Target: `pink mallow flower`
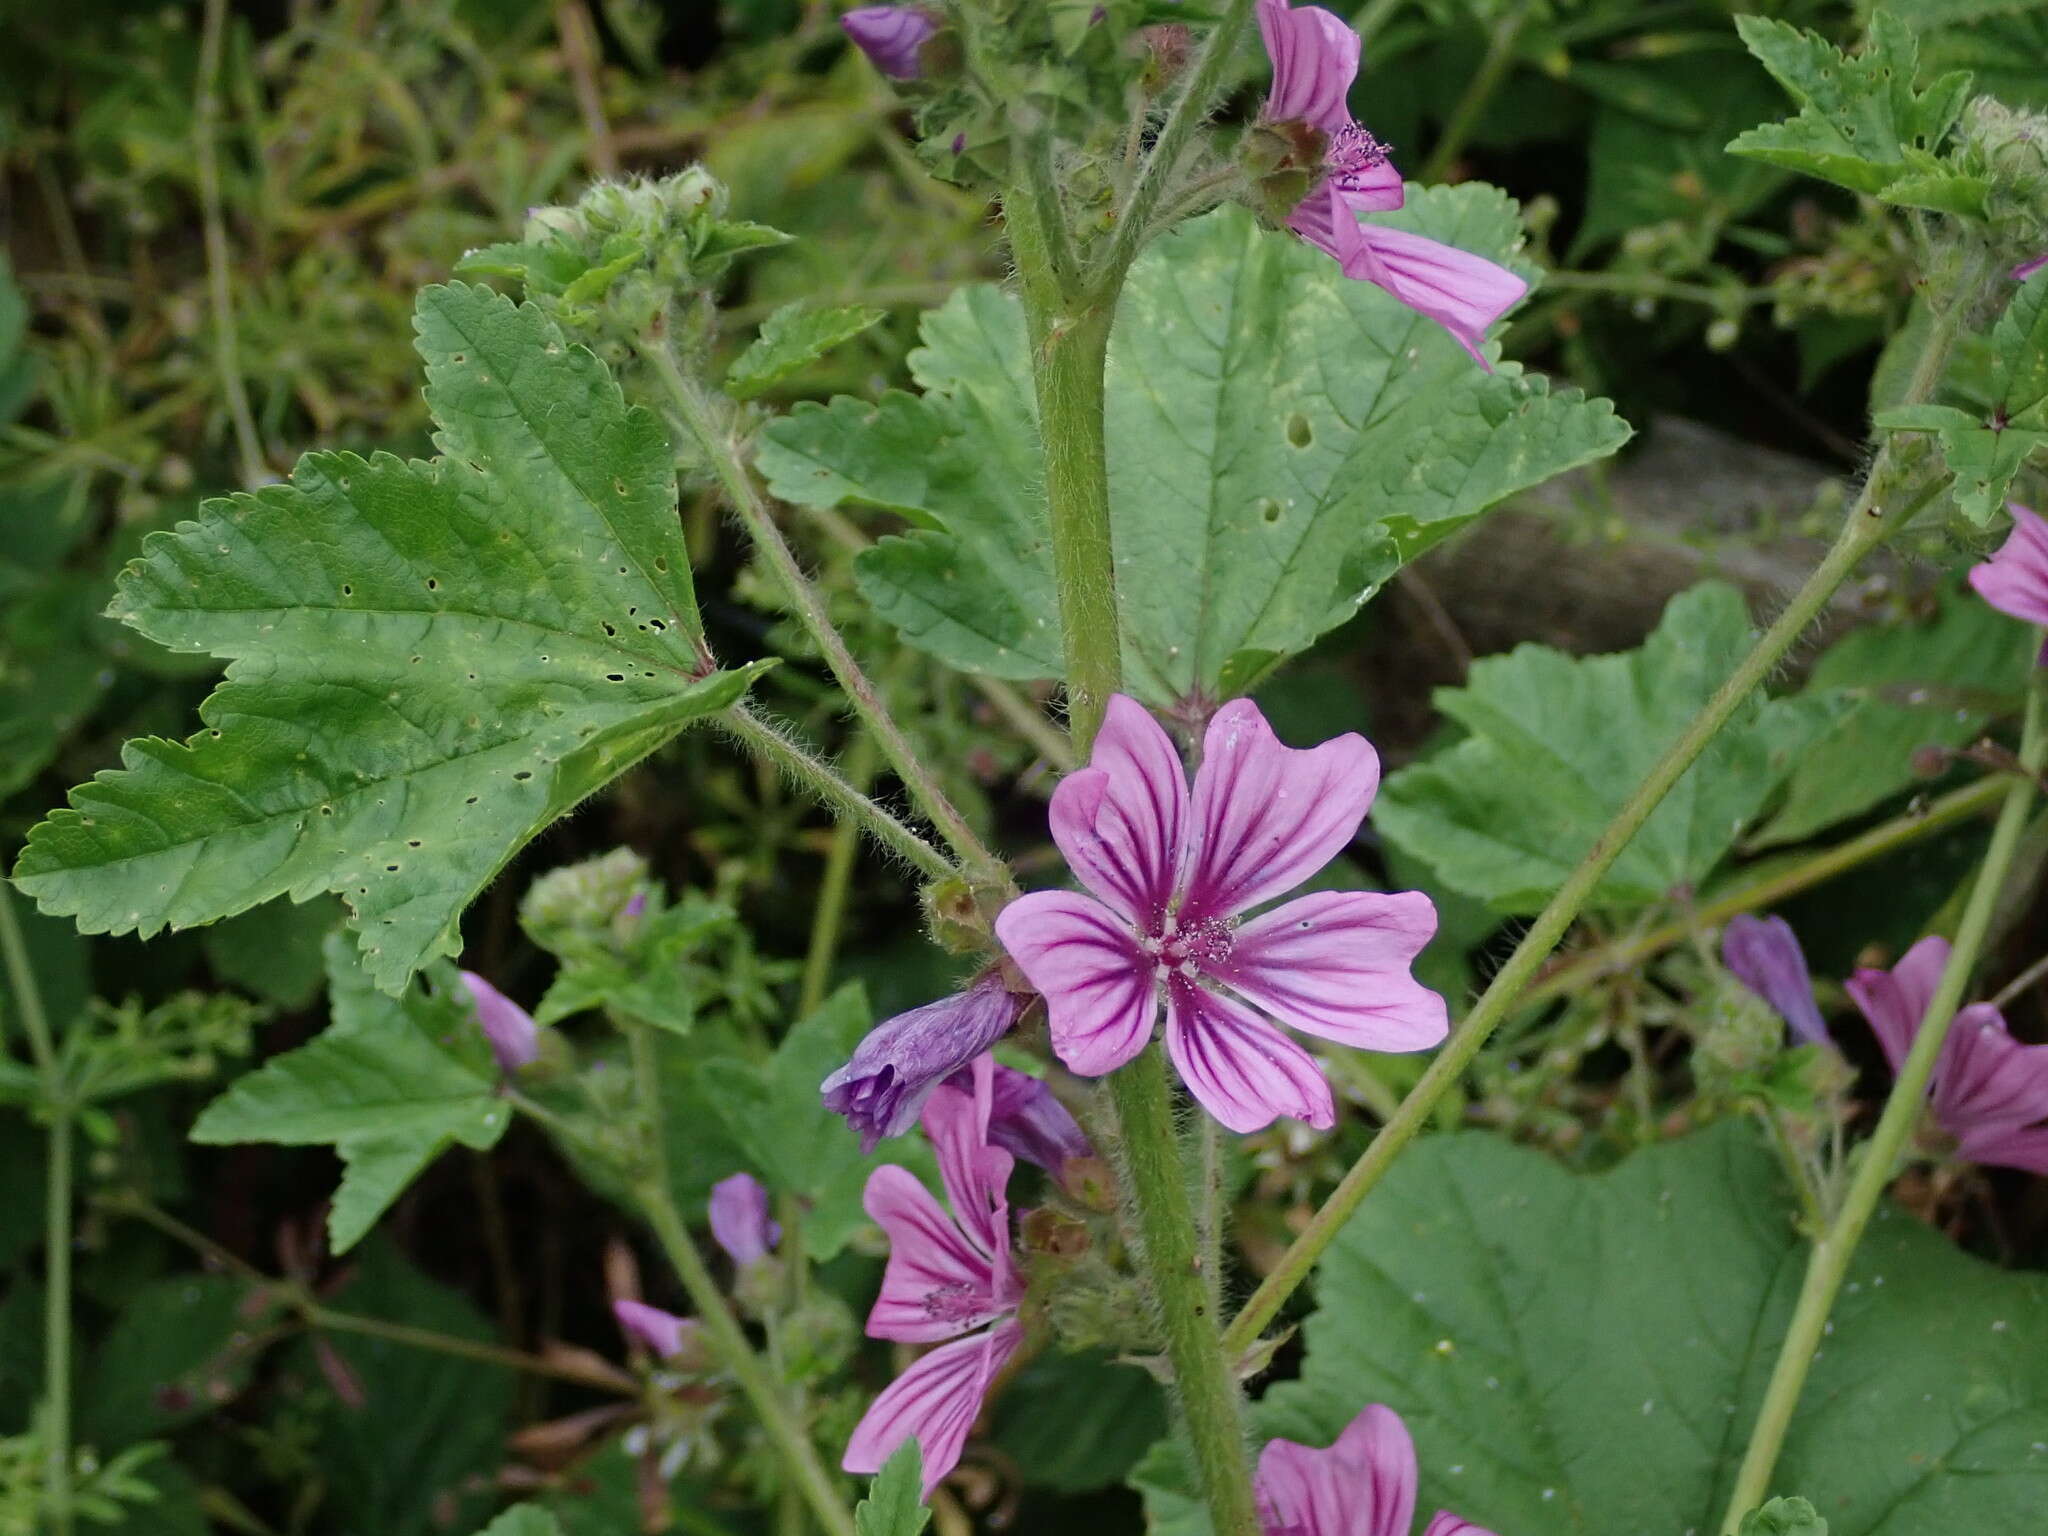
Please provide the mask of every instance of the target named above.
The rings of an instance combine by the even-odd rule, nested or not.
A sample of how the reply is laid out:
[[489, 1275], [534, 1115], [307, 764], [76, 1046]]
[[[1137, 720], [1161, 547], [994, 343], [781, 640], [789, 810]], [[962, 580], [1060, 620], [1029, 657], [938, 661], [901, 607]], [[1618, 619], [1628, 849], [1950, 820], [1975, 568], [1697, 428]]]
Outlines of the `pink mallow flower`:
[[1975, 591], [1992, 607], [2031, 625], [2048, 625], [2048, 521], [2018, 503], [2007, 503], [2014, 523], [2010, 535], [1992, 558], [1971, 568], [1968, 578]]
[[1235, 700], [1215, 712], [1191, 793], [1171, 739], [1137, 702], [1113, 696], [1088, 767], [1069, 774], [1051, 797], [1051, 835], [1090, 895], [1053, 890], [1023, 896], [997, 916], [998, 938], [1046, 1002], [1052, 1045], [1072, 1071], [1094, 1077], [1119, 1068], [1147, 1046], [1164, 997], [1167, 1052], [1195, 1098], [1222, 1124], [1241, 1133], [1258, 1130], [1284, 1114], [1324, 1129], [1334, 1124], [1333, 1096], [1315, 1061], [1268, 1020], [1358, 1048], [1400, 1052], [1435, 1046], [1448, 1032], [1444, 1000], [1412, 980], [1408, 966], [1435, 932], [1435, 909], [1422, 893], [1318, 892], [1246, 920], [1243, 915], [1314, 875], [1352, 840], [1378, 787], [1378, 758], [1364, 738], [1348, 733], [1307, 751], [1284, 747], [1251, 700]]
[[774, 1249], [781, 1236], [780, 1225], [770, 1218], [768, 1191], [751, 1175], [741, 1171], [713, 1185], [708, 1202], [708, 1217], [714, 1239], [736, 1264], [744, 1267], [760, 1262]]
[[539, 1056], [538, 1025], [527, 1012], [476, 973], [464, 970], [458, 973], [473, 1002], [479, 1026], [487, 1038], [500, 1070], [511, 1073], [533, 1062]]
[[924, 45], [938, 28], [932, 19], [920, 9], [905, 5], [874, 5], [856, 8], [841, 17], [842, 29], [884, 75], [897, 79], [915, 79], [921, 74], [920, 56]]
[[[2025, 1045], [2013, 1038], [1999, 1010], [1988, 1002], [1962, 1007], [1947, 1030], [1930, 1084], [1929, 1099], [1936, 1121], [1956, 1141], [1958, 1154], [1972, 1162], [2012, 1167], [2048, 1175], [2048, 1045]], [[1932, 935], [1915, 944], [1892, 970], [1860, 969], [1844, 984], [1869, 1023], [1895, 1073], [1903, 1066], [1950, 956], [1949, 941]]]
[[957, 1463], [990, 1384], [1021, 1343], [1023, 1329], [1016, 1316], [1025, 1288], [1013, 1264], [1006, 1187], [1015, 1160], [987, 1140], [994, 1061], [984, 1056], [970, 1076], [970, 1086], [941, 1085], [923, 1107], [922, 1125], [933, 1146], [951, 1210], [950, 1215], [907, 1168], [886, 1164], [871, 1173], [864, 1193], [864, 1208], [889, 1238], [891, 1249], [880, 1292], [865, 1326], [870, 1337], [913, 1343], [938, 1343], [881, 1393], [855, 1430], [841, 1463], [847, 1472], [875, 1474], [907, 1438], [919, 1442], [926, 1499]]
[[[1265, 1536], [1409, 1536], [1416, 1502], [1418, 1471], [1413, 1441], [1399, 1415], [1382, 1405], [1370, 1405], [1355, 1417], [1329, 1448], [1316, 1449], [1283, 1439], [1270, 1440], [1259, 1458], [1256, 1489]], [[1423, 1536], [1492, 1536], [1461, 1518], [1441, 1509], [1432, 1519]]]
[[1514, 273], [1486, 259], [1407, 231], [1360, 223], [1358, 214], [1399, 209], [1406, 198], [1403, 183], [1384, 146], [1351, 118], [1346, 99], [1360, 66], [1361, 40], [1338, 16], [1319, 7], [1292, 8], [1289, 0], [1258, 0], [1257, 19], [1273, 69], [1273, 84], [1262, 115], [1272, 122], [1304, 121], [1325, 136], [1325, 171], [1288, 218], [1289, 229], [1336, 260], [1347, 277], [1373, 283], [1413, 310], [1443, 326], [1483, 368], [1491, 369], [1480, 348], [1488, 327], [1527, 293], [1527, 284]]
[[613, 1301], [614, 1318], [628, 1338], [663, 1360], [678, 1355], [695, 1342], [700, 1325], [694, 1319], [686, 1319], [635, 1300], [622, 1299]]

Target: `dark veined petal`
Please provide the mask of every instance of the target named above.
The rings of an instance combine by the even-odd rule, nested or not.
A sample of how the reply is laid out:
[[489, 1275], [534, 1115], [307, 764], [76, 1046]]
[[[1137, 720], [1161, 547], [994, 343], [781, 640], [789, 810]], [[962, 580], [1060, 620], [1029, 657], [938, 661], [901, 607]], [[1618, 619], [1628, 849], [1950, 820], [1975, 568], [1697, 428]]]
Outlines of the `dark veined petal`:
[[1295, 1118], [1321, 1130], [1334, 1124], [1334, 1103], [1326, 1080], [1314, 1059], [1273, 1025], [1237, 1001], [1178, 978], [1169, 986], [1166, 1041], [1169, 1058], [1199, 1104], [1222, 1125], [1241, 1134], [1260, 1130], [1279, 1117]]
[[1350, 1046], [1381, 1051], [1412, 1051], [1440, 1044], [1449, 1030], [1445, 1000], [1413, 979], [1409, 967], [1437, 929], [1434, 904], [1422, 893], [1321, 892], [1289, 902], [1246, 923], [1236, 934], [1228, 960], [1208, 967], [1207, 972], [1285, 1025]]
[[916, 1361], [877, 1398], [856, 1428], [841, 1463], [846, 1471], [865, 1474], [877, 1473], [906, 1439], [917, 1438], [923, 1465], [923, 1497], [928, 1500], [935, 1487], [956, 1467], [989, 1385], [1022, 1341], [1022, 1327], [1011, 1321], [986, 1332], [941, 1346]]
[[1057, 1055], [1073, 1072], [1098, 1077], [1124, 1064], [1149, 1040], [1157, 1009], [1153, 986], [1154, 963], [1143, 953], [1126, 923], [1101, 903], [1077, 893], [1051, 891], [1028, 894], [1009, 904], [997, 917], [996, 932], [1008, 953], [1046, 1001], [1050, 1037]]
[[1103, 724], [1093, 746], [1088, 767], [1069, 774], [1053, 792], [1049, 826], [1054, 840], [1083, 885], [1133, 924], [1148, 929], [1155, 926], [1170, 901], [1186, 819], [1186, 775], [1169, 736], [1140, 703], [1117, 694], [1109, 700]]

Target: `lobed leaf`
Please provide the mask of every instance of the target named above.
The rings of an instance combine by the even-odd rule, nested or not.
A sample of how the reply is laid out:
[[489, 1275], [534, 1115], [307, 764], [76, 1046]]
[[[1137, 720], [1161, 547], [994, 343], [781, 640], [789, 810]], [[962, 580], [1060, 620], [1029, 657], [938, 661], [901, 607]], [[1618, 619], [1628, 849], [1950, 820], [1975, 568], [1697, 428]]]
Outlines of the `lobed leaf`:
[[[1421, 1511], [1445, 1507], [1491, 1531], [1569, 1533], [1717, 1531], [1807, 1260], [1777, 1163], [1750, 1125], [1732, 1121], [1637, 1153], [1605, 1174], [1582, 1176], [1495, 1135], [1445, 1135], [1414, 1146], [1337, 1238], [1319, 1267], [1300, 1380], [1274, 1387], [1255, 1413], [1261, 1432], [1324, 1446], [1368, 1403], [1383, 1402], [1402, 1414], [1418, 1445]], [[1876, 1216], [1854, 1261], [1786, 1441], [1776, 1481], [1806, 1491], [1835, 1536], [1919, 1536], [1931, 1532], [2025, 1533], [2037, 1530], [2048, 1457], [2048, 1280], [1984, 1264], [1896, 1206]], [[1161, 1449], [1140, 1472], [1158, 1536], [1197, 1536], [1207, 1529], [1177, 1456]]]
[[919, 1536], [931, 1518], [921, 1499], [922, 1458], [917, 1440], [913, 1436], [898, 1447], [869, 1485], [869, 1493], [854, 1510], [857, 1536]]
[[290, 484], [205, 504], [198, 519], [151, 538], [120, 580], [113, 613], [164, 646], [228, 659], [226, 678], [200, 709], [208, 728], [182, 745], [150, 737], [127, 745], [121, 769], [101, 773], [31, 833], [15, 878], [48, 912], [74, 917], [84, 931], [142, 934], [214, 921], [278, 896], [342, 895], [377, 983], [394, 992], [423, 964], [460, 947], [453, 927], [464, 906], [531, 836], [690, 723], [735, 701], [761, 666], [710, 671], [679, 528], [671, 451], [655, 417], [626, 403], [600, 363], [534, 309], [460, 283], [422, 291], [415, 322], [442, 456], [428, 463], [320, 452], [302, 458]]
[[782, 306], [766, 317], [754, 342], [731, 364], [726, 381], [727, 393], [743, 401], [756, 397], [882, 320], [886, 311], [866, 305], [808, 308], [800, 302]]
[[1914, 177], [1914, 199], [1924, 204], [1931, 193], [1926, 181], [1950, 174], [1931, 154], [1962, 112], [1971, 78], [1961, 70], [1940, 75], [1923, 90], [1916, 87], [1919, 45], [1913, 29], [1895, 14], [1881, 10], [1871, 17], [1868, 42], [1861, 54], [1846, 55], [1820, 35], [1762, 16], [1739, 15], [1734, 20], [1744, 43], [1802, 107], [1793, 119], [1748, 130], [1727, 144], [1729, 153], [1752, 157], [1872, 195], [1883, 195], [1895, 182]]
[[[1533, 643], [1474, 663], [1466, 687], [1438, 690], [1434, 702], [1471, 734], [1437, 756], [1389, 777], [1373, 811], [1378, 830], [1454, 887], [1508, 912], [1535, 912], [1574, 867], [1631, 793], [1750, 648], [1753, 632], [1741, 593], [1721, 583], [1704, 583], [1672, 598], [1655, 633], [1636, 651], [1578, 659]], [[1796, 765], [1801, 752], [1845, 705], [1831, 696], [1746, 702], [1677, 783], [1595, 888], [1591, 905], [1611, 907], [1655, 903], [1704, 880]]]
[[[1226, 209], [1193, 221], [1142, 257], [1125, 288], [1108, 358], [1108, 461], [1128, 687], [1153, 704], [1238, 692], [1351, 614], [1405, 562], [1512, 493], [1616, 450], [1629, 434], [1607, 403], [1560, 391], [1508, 364], [1484, 373], [1438, 328], [1289, 236], [1261, 230], [1243, 210]], [[924, 319], [922, 348], [910, 360], [922, 393], [800, 407], [765, 430], [758, 460], [776, 495], [805, 506], [861, 504], [898, 514], [915, 526], [862, 553], [856, 571], [863, 595], [914, 644], [962, 669], [1024, 680], [1058, 675], [1061, 651], [1023, 318], [1015, 299], [984, 286], [965, 290]], [[1410, 188], [1408, 207], [1384, 221], [1508, 263], [1521, 236], [1514, 206], [1493, 188]]]

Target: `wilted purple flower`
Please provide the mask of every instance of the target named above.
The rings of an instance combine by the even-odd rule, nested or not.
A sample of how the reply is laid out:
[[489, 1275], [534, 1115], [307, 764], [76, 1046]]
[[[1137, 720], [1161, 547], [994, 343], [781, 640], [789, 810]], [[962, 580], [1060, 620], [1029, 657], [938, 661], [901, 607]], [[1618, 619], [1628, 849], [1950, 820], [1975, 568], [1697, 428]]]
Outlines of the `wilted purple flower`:
[[905, 5], [873, 5], [852, 9], [841, 18], [842, 29], [884, 75], [898, 79], [916, 79], [921, 73], [920, 54], [924, 45], [937, 29], [935, 22], [919, 8]]
[[846, 1117], [850, 1127], [861, 1135], [863, 1151], [871, 1151], [879, 1140], [907, 1132], [933, 1088], [987, 1051], [1016, 1021], [1025, 1000], [1008, 991], [994, 971], [982, 975], [964, 991], [891, 1018], [876, 1027], [861, 1042], [846, 1065], [829, 1075], [820, 1086], [826, 1107]]
[[1339, 17], [1319, 7], [1292, 8], [1289, 0], [1258, 0], [1258, 20], [1275, 75], [1263, 115], [1274, 122], [1303, 121], [1326, 136], [1324, 173], [1288, 217], [1289, 229], [1336, 260], [1347, 277], [1373, 283], [1408, 307], [1443, 326], [1483, 367], [1491, 369], [1480, 349], [1488, 327], [1528, 291], [1525, 281], [1491, 261], [1412, 233], [1359, 222], [1358, 214], [1401, 208], [1406, 195], [1385, 147], [1351, 118], [1346, 102], [1360, 63], [1360, 39]]
[[2048, 522], [2018, 503], [2007, 503], [2014, 523], [2010, 535], [1990, 561], [1973, 566], [1968, 578], [1973, 588], [1990, 606], [2032, 625], [2048, 625]]
[[[1999, 1010], [1988, 1002], [1962, 1007], [1947, 1030], [1929, 1087], [1929, 1099], [1937, 1121], [1956, 1140], [1959, 1153], [1969, 1160], [2048, 1174], [2048, 1045], [2025, 1045], [2013, 1039]], [[1869, 1022], [1895, 1072], [1905, 1063], [1951, 954], [1948, 941], [1932, 935], [1916, 943], [1891, 971], [1861, 969], [1844, 985]]]
[[635, 1300], [621, 1299], [612, 1302], [615, 1319], [627, 1336], [663, 1359], [677, 1355], [695, 1340], [700, 1326], [695, 1320], [683, 1318]]
[[1136, 700], [1113, 695], [1087, 767], [1069, 774], [1051, 797], [1051, 835], [1089, 894], [1044, 890], [1014, 900], [996, 919], [997, 936], [1046, 1001], [1052, 1045], [1069, 1068], [1088, 1077], [1112, 1072], [1148, 1046], [1164, 995], [1166, 1050], [1194, 1096], [1222, 1124], [1241, 1133], [1258, 1130], [1284, 1114], [1324, 1129], [1335, 1123], [1331, 1091], [1314, 1059], [1268, 1020], [1358, 1048], [1397, 1052], [1435, 1046], [1448, 1032], [1445, 1003], [1409, 975], [1410, 964], [1436, 930], [1435, 909], [1422, 893], [1318, 892], [1244, 921], [1243, 914], [1296, 886], [1329, 862], [1353, 837], [1378, 787], [1378, 758], [1364, 738], [1348, 733], [1307, 751], [1282, 746], [1251, 700], [1226, 703], [1211, 719], [1192, 793], [1171, 739]]
[[768, 1191], [751, 1175], [741, 1171], [713, 1185], [708, 1204], [709, 1223], [715, 1240], [734, 1262], [743, 1267], [762, 1261], [774, 1248], [781, 1237], [780, 1225], [770, 1218]]
[[[1383, 1405], [1370, 1405], [1355, 1417], [1331, 1446], [1319, 1450], [1281, 1438], [1268, 1442], [1259, 1459], [1255, 1484], [1265, 1536], [1409, 1536], [1417, 1497], [1418, 1467], [1413, 1441], [1399, 1415]], [[1423, 1536], [1491, 1536], [1487, 1532], [1442, 1509], [1432, 1519]]]
[[1092, 1157], [1095, 1151], [1079, 1124], [1043, 1081], [1024, 1072], [995, 1063], [993, 1070], [992, 1103], [988, 1135], [990, 1143], [1057, 1175], [1067, 1159]]
[[865, 1325], [870, 1337], [913, 1343], [942, 1343], [906, 1369], [872, 1404], [852, 1436], [841, 1464], [847, 1472], [877, 1473], [903, 1441], [915, 1436], [921, 1449], [924, 1498], [954, 1469], [989, 1385], [1023, 1340], [1016, 1314], [1025, 1287], [1013, 1264], [1006, 1184], [1014, 1165], [1011, 1154], [988, 1144], [993, 1060], [984, 1058], [969, 1075], [968, 1086], [942, 1085], [932, 1093], [922, 1115], [947, 1193], [950, 1215], [911, 1172], [894, 1164], [876, 1168], [867, 1181], [863, 1206], [890, 1239], [890, 1253], [879, 1296]]
[[2040, 255], [2023, 262], [2011, 269], [2010, 276], [2015, 282], [2023, 282], [2048, 265], [2048, 251]]
[[473, 1001], [478, 1022], [502, 1071], [511, 1073], [535, 1060], [539, 1054], [537, 1025], [529, 1014], [476, 973], [464, 970], [458, 973]]
[[1729, 971], [1751, 991], [1778, 1012], [1801, 1040], [1816, 1044], [1828, 1043], [1826, 1027], [1815, 1000], [1810, 974], [1803, 951], [1789, 924], [1781, 917], [1759, 918], [1745, 913], [1730, 920], [1723, 934], [1723, 961]]

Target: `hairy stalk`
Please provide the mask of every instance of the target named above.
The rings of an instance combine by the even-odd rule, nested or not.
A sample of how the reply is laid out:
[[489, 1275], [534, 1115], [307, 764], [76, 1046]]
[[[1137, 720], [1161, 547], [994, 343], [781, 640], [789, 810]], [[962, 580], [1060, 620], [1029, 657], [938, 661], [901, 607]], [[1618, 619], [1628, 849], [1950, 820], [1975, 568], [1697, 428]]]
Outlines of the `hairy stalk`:
[[1118, 211], [1116, 227], [1101, 258], [1089, 266], [1089, 289], [1093, 297], [1112, 305], [1129, 265], [1153, 230], [1154, 215], [1179, 170], [1178, 163], [1191, 137], [1214, 109], [1224, 74], [1238, 47], [1253, 8], [1252, 0], [1228, 0], [1221, 17], [1208, 35], [1202, 51], [1184, 79], [1125, 202]]
[[714, 723], [743, 745], [760, 755], [828, 806], [841, 819], [856, 822], [880, 843], [931, 877], [944, 879], [956, 872], [944, 854], [849, 782], [833, 766], [791, 738], [785, 730], [742, 702], [715, 717]]
[[1163, 1053], [1151, 1046], [1108, 1079], [1118, 1119], [1122, 1167], [1136, 1208], [1140, 1255], [1158, 1301], [1180, 1403], [1216, 1536], [1260, 1536], [1239, 1389], [1219, 1348], [1211, 1277], [1204, 1272], [1201, 1232], [1190, 1199], [1177, 1136]]
[[[855, 823], [843, 818], [835, 829], [820, 880], [800, 991], [798, 1017], [808, 1017], [824, 1001], [838, 948], [857, 847]], [[845, 765], [846, 776], [854, 787], [864, 790], [874, 771], [876, 754], [871, 737], [862, 732], [849, 749]]]
[[38, 1422], [45, 1441], [45, 1508], [54, 1536], [69, 1536], [74, 1524], [70, 1430], [71, 1267], [74, 1128], [73, 1107], [8, 881], [0, 878], [0, 958], [41, 1079], [42, 1109], [47, 1118], [44, 1347], [45, 1351], [44, 1396]]
[[233, 304], [230, 253], [224, 220], [215, 131], [221, 110], [218, 84], [227, 14], [226, 0], [205, 0], [197, 92], [193, 120], [194, 160], [202, 211], [204, 253], [213, 326], [215, 359], [222, 393], [235, 433], [242, 478], [247, 487], [257, 486], [270, 477], [240, 368], [238, 332]]
[[2021, 773], [2008, 780], [2005, 799], [1959, 925], [1951, 955], [1838, 1213], [1813, 1247], [1801, 1289], [1734, 1486], [1722, 1526], [1732, 1535], [1749, 1509], [1763, 1503], [1786, 1434], [1833, 1305], [1858, 1244], [1896, 1170], [1911, 1133], [1924, 1114], [1927, 1086], [1987, 935], [2009, 869], [2035, 799], [2036, 777], [2048, 761], [2048, 685], [2037, 672], [2029, 692], [2020, 753]]
[[1002, 878], [1003, 866], [982, 842], [922, 763], [832, 622], [822, 595], [810, 580], [775, 521], [770, 506], [741, 457], [729, 421], [721, 420], [719, 404], [683, 372], [666, 340], [658, 337], [642, 341], [639, 351], [663, 383], [678, 420], [725, 491], [727, 501], [778, 578], [807, 632], [818, 646], [839, 685], [915, 803], [961, 859], [968, 875], [989, 881]]
[[1492, 26], [1483, 60], [1454, 107], [1432, 152], [1417, 177], [1422, 182], [1440, 182], [1457, 159], [1484, 110], [1506, 76], [1514, 60], [1516, 44], [1532, 10], [1532, 0], [1524, 0]]
[[[1754, 690], [1763, 683], [1858, 565], [1942, 487], [1940, 477], [1930, 477], [1910, 492], [1900, 487], [1894, 439], [1887, 436], [1831, 550], [1775, 621], [1626, 801], [1579, 864], [1530, 925], [1502, 967], [1417, 1083], [1224, 1332], [1224, 1348], [1235, 1358], [1252, 1346], [1357, 1207], [1458, 1082], [1496, 1027], [1517, 1007], [1524, 990], [1564, 935], [1607, 871], [1678, 781]], [[1905, 404], [1929, 399], [1944, 372], [1984, 269], [1981, 260], [1967, 261], [1950, 302], [1937, 311], [1902, 399]], [[1899, 497], [1887, 508], [1880, 497]]]
[[752, 1346], [724, 1294], [717, 1285], [677, 1209], [670, 1190], [661, 1124], [660, 1092], [652, 1032], [643, 1026], [628, 1030], [635, 1075], [649, 1137], [648, 1165], [633, 1182], [634, 1200], [689, 1295], [710, 1348], [734, 1378], [815, 1518], [828, 1536], [858, 1536], [839, 1487], [777, 1381]]
[[[1114, 290], [1077, 301], [1060, 285], [1045, 229], [1061, 213], [1019, 190], [1006, 201], [1006, 214], [1026, 305], [1044, 453], [1046, 491], [1065, 653], [1070, 725], [1076, 755], [1085, 758], [1111, 695], [1120, 685], [1120, 639], [1104, 450], [1104, 362], [1116, 297]], [[1162, 1049], [1154, 1043], [1109, 1078], [1126, 1180], [1135, 1207], [1139, 1256], [1159, 1306], [1180, 1407], [1191, 1439], [1215, 1536], [1259, 1536], [1239, 1388], [1218, 1345], [1217, 1318], [1173, 1113]]]
[[1691, 908], [1684, 916], [1638, 935], [1586, 953], [1552, 970], [1523, 991], [1516, 1008], [1527, 1010], [1580, 991], [1602, 978], [1625, 972], [1704, 929], [1711, 928], [1736, 915], [1766, 908], [1824, 883], [1853, 868], [1980, 815], [2002, 801], [2008, 784], [2005, 775], [1993, 775], [1953, 791], [1922, 809], [1907, 812], [1842, 843]]

